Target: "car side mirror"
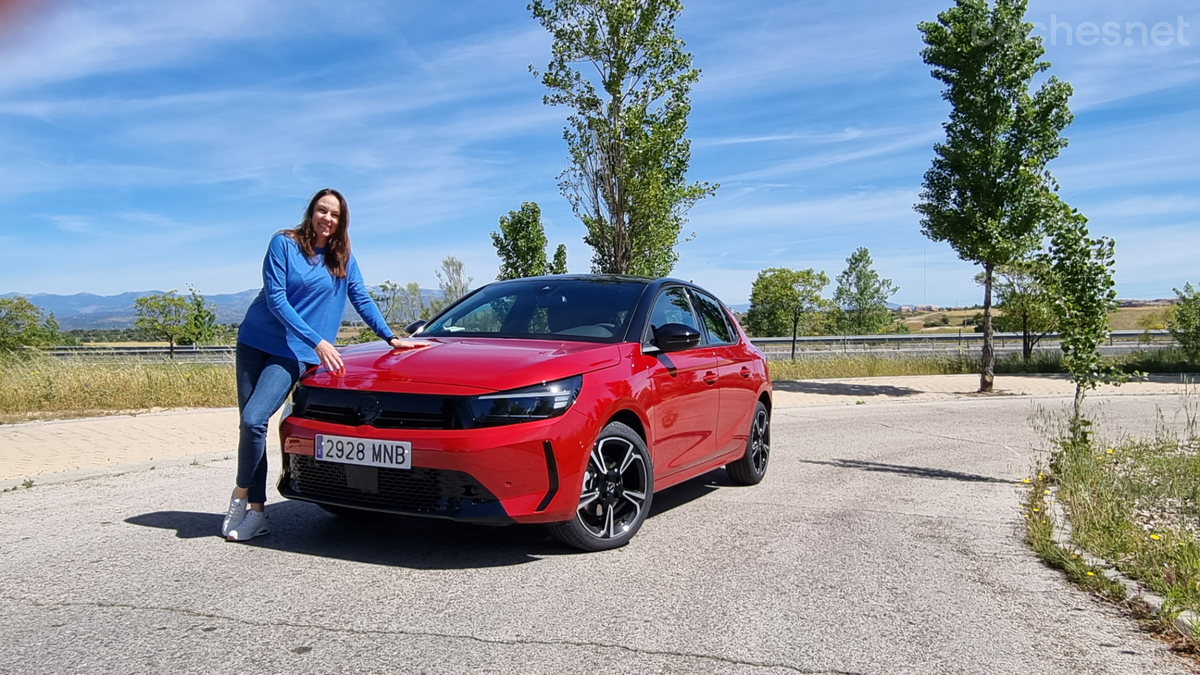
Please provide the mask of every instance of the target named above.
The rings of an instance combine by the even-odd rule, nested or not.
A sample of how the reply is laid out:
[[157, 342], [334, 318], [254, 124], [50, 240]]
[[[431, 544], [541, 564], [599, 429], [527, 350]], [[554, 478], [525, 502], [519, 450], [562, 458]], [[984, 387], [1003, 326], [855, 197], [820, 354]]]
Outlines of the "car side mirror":
[[658, 327], [654, 331], [654, 343], [662, 352], [673, 352], [691, 349], [699, 345], [702, 336], [696, 329], [686, 325], [677, 323], [669, 323]]
[[410, 335], [414, 335], [422, 329], [423, 329], [427, 322], [423, 320], [418, 320], [407, 325], [404, 330]]

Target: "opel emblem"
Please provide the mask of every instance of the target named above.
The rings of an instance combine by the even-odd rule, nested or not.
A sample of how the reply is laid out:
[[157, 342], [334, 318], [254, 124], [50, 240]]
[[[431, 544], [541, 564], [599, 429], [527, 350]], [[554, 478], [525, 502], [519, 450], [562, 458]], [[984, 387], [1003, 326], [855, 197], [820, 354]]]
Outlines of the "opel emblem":
[[379, 403], [376, 398], [369, 396], [364, 396], [359, 401], [355, 409], [360, 424], [366, 425], [373, 424], [381, 412]]

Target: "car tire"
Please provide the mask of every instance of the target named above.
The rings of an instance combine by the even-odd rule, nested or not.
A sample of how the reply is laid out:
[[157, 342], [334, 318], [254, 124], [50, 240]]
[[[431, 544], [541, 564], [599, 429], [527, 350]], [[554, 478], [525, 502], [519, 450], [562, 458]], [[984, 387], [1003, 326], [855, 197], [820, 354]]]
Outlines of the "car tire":
[[590, 452], [581, 488], [580, 502], [573, 519], [551, 525], [549, 529], [553, 536], [567, 545], [590, 552], [614, 549], [625, 545], [636, 533], [644, 521], [651, 506], [653, 494], [653, 467], [644, 441], [637, 432], [621, 422], [611, 422], [602, 429]]
[[763, 401], [758, 401], [752, 419], [745, 453], [741, 458], [726, 465], [726, 469], [733, 482], [742, 485], [753, 485], [761, 482], [766, 473], [770, 455], [770, 415]]

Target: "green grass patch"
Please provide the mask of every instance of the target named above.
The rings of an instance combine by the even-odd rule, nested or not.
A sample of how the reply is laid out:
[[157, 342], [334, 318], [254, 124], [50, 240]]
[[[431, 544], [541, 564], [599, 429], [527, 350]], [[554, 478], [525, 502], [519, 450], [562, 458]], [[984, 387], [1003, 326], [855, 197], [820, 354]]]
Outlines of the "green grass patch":
[[[1164, 626], [1184, 610], [1200, 611], [1200, 408], [1193, 392], [1184, 395], [1182, 426], [1161, 421], [1153, 438], [1123, 438], [1111, 443], [1095, 440], [1086, 426], [1080, 433], [1061, 428], [1054, 435], [1050, 466], [1030, 482], [1031, 489], [1023, 513], [1028, 520], [1027, 540], [1043, 560], [1063, 570], [1076, 581], [1111, 595], [1095, 578], [1099, 575], [1080, 561], [1076, 553], [1057, 546], [1053, 522], [1045, 513], [1052, 483], [1071, 526], [1073, 544], [1113, 564], [1122, 573], [1165, 599], [1161, 620]], [[1193, 641], [1200, 640], [1200, 635], [1190, 635]]]
[[1086, 563], [1078, 551], [1065, 548], [1059, 544], [1057, 526], [1050, 513], [1051, 480], [1047, 470], [1037, 471], [1036, 478], [1027, 479], [1028, 493], [1022, 507], [1022, 513], [1026, 521], [1026, 541], [1043, 562], [1062, 571], [1073, 581], [1083, 587], [1115, 601], [1125, 600], [1125, 589], [1123, 585], [1110, 580], [1102, 574], [1100, 570]]
[[0, 422], [7, 423], [30, 420], [95, 415], [160, 408], [201, 407], [227, 407], [236, 405], [236, 388], [233, 364], [199, 364], [129, 360], [121, 362], [92, 364], [42, 357], [0, 360]]

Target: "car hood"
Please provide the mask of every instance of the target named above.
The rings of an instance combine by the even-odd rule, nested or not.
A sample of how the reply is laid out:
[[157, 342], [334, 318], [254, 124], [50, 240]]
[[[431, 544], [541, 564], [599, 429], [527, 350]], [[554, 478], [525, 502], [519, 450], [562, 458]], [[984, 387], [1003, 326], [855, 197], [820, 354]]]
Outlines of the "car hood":
[[306, 384], [339, 388], [383, 391], [470, 395], [490, 391], [501, 391], [559, 379], [614, 366], [622, 360], [619, 345], [567, 341], [484, 338], [433, 338], [424, 340], [429, 346], [404, 350], [394, 350], [381, 342], [347, 347], [341, 353], [346, 366], [343, 374], [338, 375], [319, 368], [304, 379]]

